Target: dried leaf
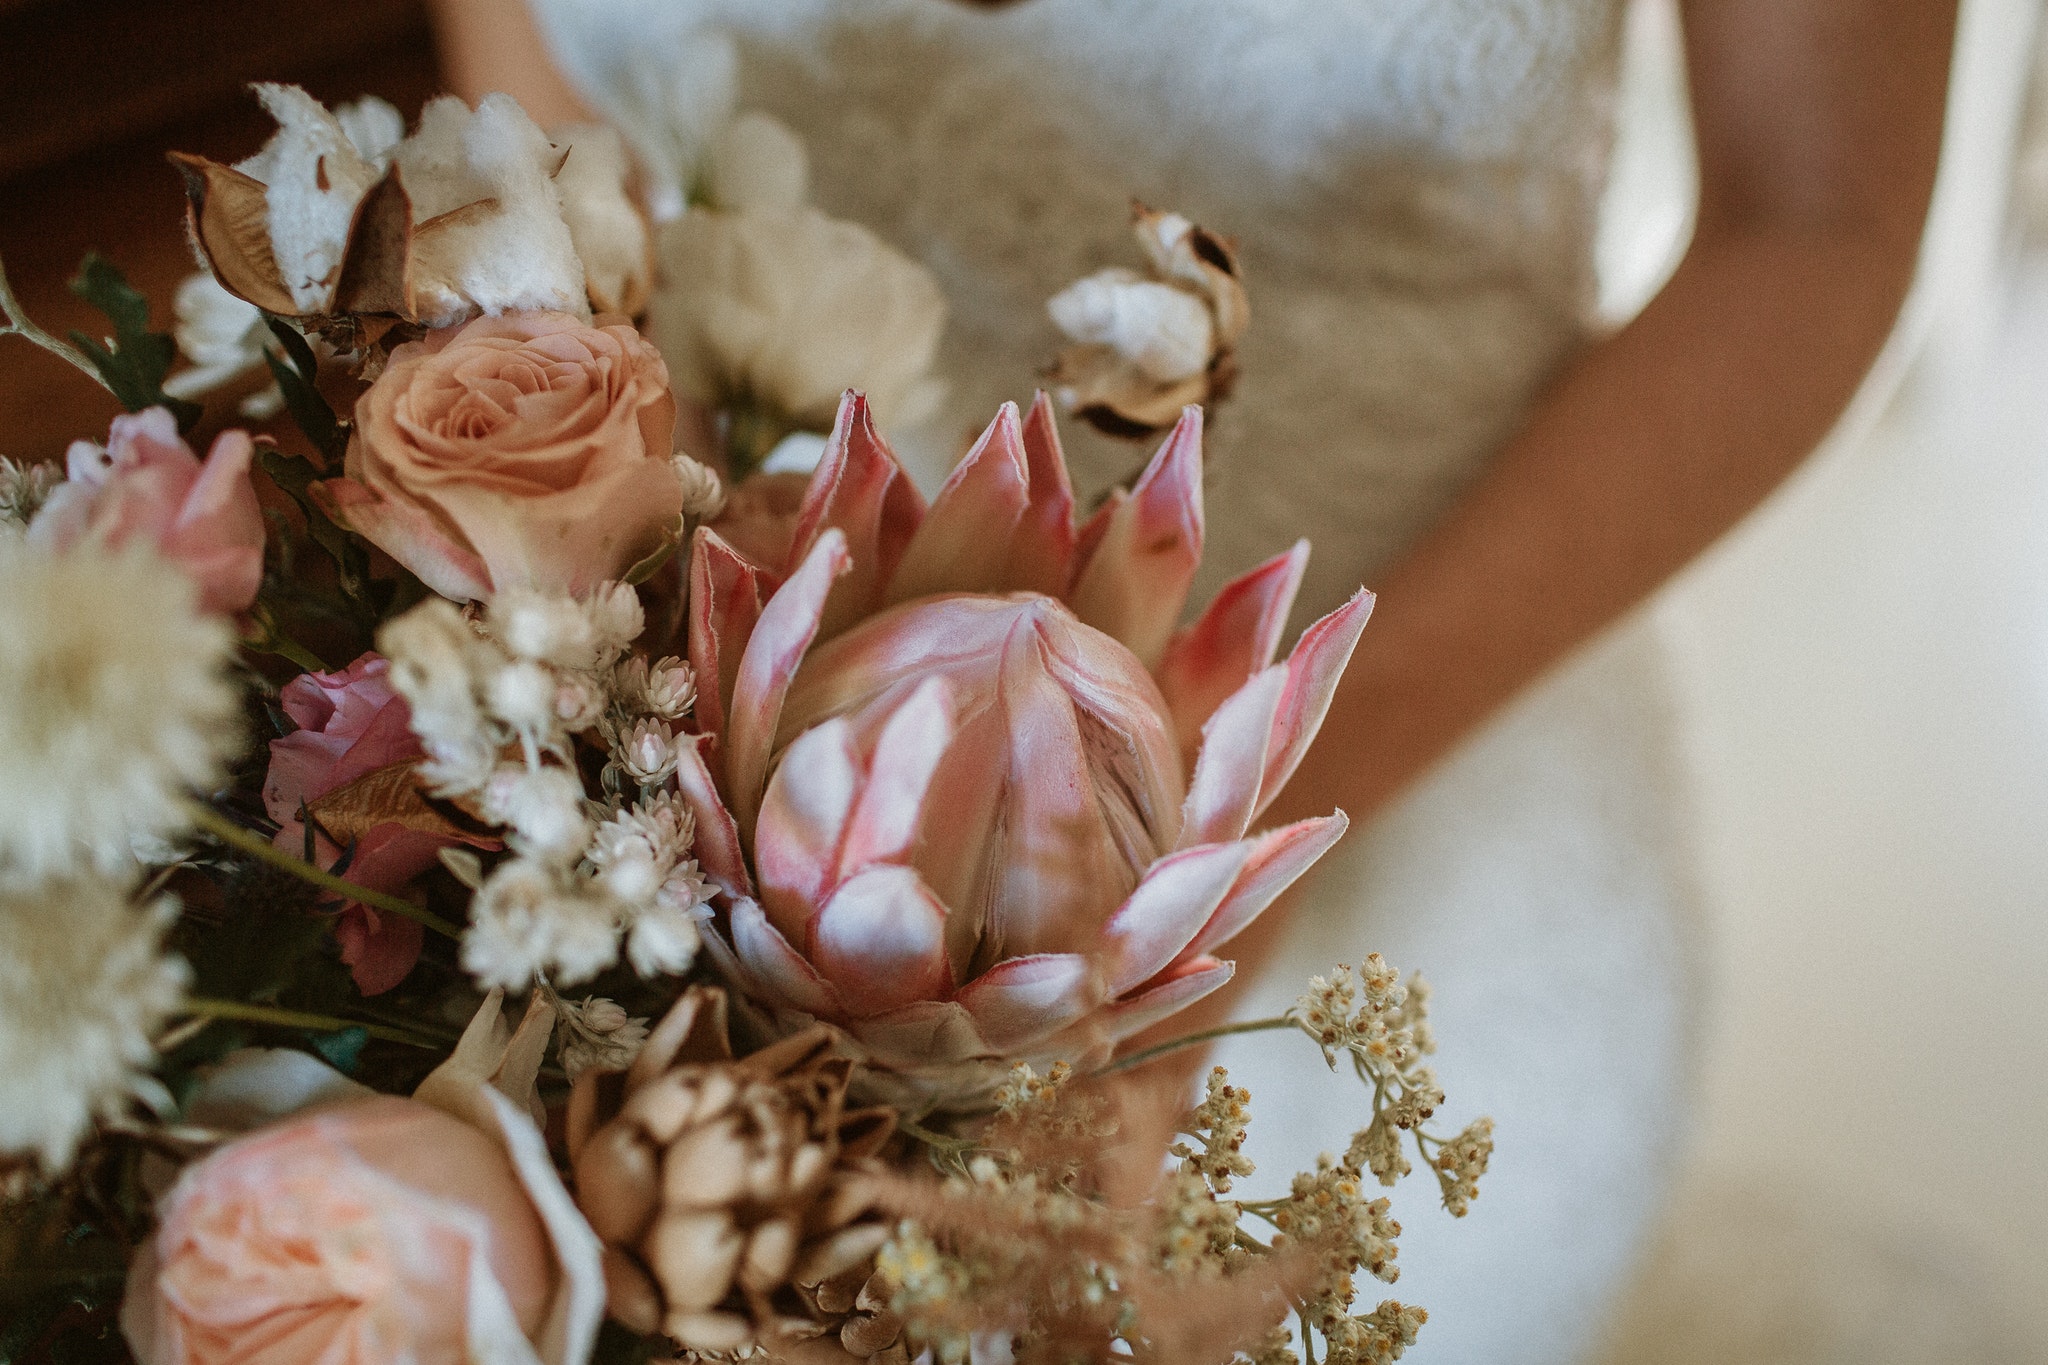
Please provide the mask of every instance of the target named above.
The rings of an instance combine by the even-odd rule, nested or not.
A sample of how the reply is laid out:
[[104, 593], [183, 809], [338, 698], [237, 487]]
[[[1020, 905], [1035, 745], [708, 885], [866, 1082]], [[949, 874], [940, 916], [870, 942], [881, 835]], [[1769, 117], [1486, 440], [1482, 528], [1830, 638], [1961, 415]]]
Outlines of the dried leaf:
[[308, 804], [310, 815], [337, 844], [347, 846], [378, 825], [397, 824], [412, 831], [473, 843], [488, 842], [488, 837], [457, 823], [427, 799], [420, 787], [414, 762], [406, 761], [375, 769]]
[[298, 311], [276, 263], [270, 242], [266, 186], [237, 169], [194, 155], [172, 152], [168, 157], [184, 176], [188, 201], [187, 227], [191, 238], [221, 284], [231, 292], [269, 313], [291, 315]]

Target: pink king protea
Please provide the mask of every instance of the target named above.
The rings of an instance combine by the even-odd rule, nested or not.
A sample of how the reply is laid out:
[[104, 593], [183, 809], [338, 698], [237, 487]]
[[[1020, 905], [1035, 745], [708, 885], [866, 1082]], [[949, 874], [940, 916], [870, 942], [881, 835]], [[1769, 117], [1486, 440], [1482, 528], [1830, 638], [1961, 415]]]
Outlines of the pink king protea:
[[780, 581], [702, 530], [690, 566], [689, 650], [700, 680], [699, 743], [686, 747], [680, 783], [696, 810], [700, 859], [725, 890], [727, 908], [706, 941], [725, 972], [780, 1027], [826, 1019], [929, 1098], [958, 1098], [1006, 1058], [1100, 1060], [1119, 1041], [1223, 985], [1234, 969], [1210, 954], [1258, 915], [1344, 832], [1342, 813], [1249, 834], [1311, 742], [1372, 605], [1364, 591], [1307, 630], [1284, 665], [1271, 662], [1307, 558], [1305, 542], [1233, 582], [1193, 625], [1175, 629], [1202, 551], [1201, 413], [1189, 407], [1136, 485], [1077, 528], [1063, 454], [1043, 396], [1024, 421], [1006, 404], [928, 509], [872, 426], [864, 400], [849, 393], [803, 503]]

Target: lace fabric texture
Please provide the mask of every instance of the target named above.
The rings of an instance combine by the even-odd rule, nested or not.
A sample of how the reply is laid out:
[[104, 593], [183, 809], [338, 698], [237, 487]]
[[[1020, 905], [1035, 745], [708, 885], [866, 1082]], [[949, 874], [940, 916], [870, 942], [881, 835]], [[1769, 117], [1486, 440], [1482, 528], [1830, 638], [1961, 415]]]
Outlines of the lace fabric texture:
[[[1238, 396], [1213, 414], [1207, 555], [1196, 597], [1304, 535], [1315, 545], [1296, 625], [1326, 611], [1413, 541], [1454, 500], [1587, 332], [1595, 216], [1607, 149], [1622, 0], [1032, 0], [994, 13], [928, 0], [543, 0], [541, 10], [566, 64], [600, 103], [660, 56], [721, 33], [736, 45], [740, 102], [791, 123], [811, 147], [814, 197], [827, 211], [863, 222], [935, 270], [953, 308], [941, 362], [949, 405], [926, 430], [896, 434], [929, 488], [1003, 399], [1023, 400], [1060, 343], [1043, 304], [1062, 285], [1103, 265], [1136, 263], [1126, 224], [1132, 195], [1238, 237], [1254, 306]], [[1307, 973], [1378, 950], [1433, 975], [1455, 1124], [1484, 1109], [1500, 1119], [1500, 1151], [1473, 1215], [1459, 1225], [1411, 1194], [1400, 1296], [1429, 1306], [1431, 1359], [1529, 1363], [1574, 1360], [1593, 1338], [1660, 1194], [1683, 1100], [1692, 994], [1683, 968], [1688, 895], [1672, 822], [1674, 779], [1655, 648], [1639, 635], [1610, 640], [1527, 696], [1334, 857], [1297, 908], [1291, 943], [1248, 1009], [1285, 1007]], [[1349, 1116], [1332, 1114], [1314, 1051], [1259, 1037], [1224, 1056], [1258, 1098], [1253, 1156], [1272, 1180], [1345, 1143]], [[1082, 497], [1129, 473], [1146, 452], [1065, 425]]]

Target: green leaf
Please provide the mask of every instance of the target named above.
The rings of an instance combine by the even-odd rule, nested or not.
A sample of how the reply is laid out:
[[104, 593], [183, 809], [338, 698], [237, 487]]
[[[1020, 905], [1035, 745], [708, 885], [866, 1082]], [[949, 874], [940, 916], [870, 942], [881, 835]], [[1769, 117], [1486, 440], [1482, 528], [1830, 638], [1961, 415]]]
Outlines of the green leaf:
[[[304, 516], [309, 536], [335, 561], [342, 590], [352, 602], [367, 606], [368, 555], [364, 547], [323, 513], [312, 500], [308, 490], [320, 475], [307, 460], [290, 456], [273, 448], [261, 448], [258, 453], [258, 462], [273, 483], [292, 498]], [[283, 368], [272, 358], [273, 371], [283, 374]]]
[[319, 1035], [310, 1035], [310, 1045], [319, 1056], [344, 1074], [353, 1074], [359, 1064], [363, 1050], [369, 1039], [367, 1030], [359, 1026]]
[[264, 360], [277, 382], [292, 420], [331, 465], [337, 465], [344, 459], [348, 442], [347, 428], [317, 388], [317, 360], [306, 338], [282, 319], [265, 313], [266, 325], [284, 348], [290, 366], [266, 350]]
[[676, 552], [681, 543], [685, 522], [679, 518], [677, 524], [664, 537], [662, 544], [626, 571], [623, 581], [632, 586], [638, 586], [649, 580]]
[[114, 337], [99, 342], [74, 329], [70, 334], [73, 343], [89, 358], [119, 401], [131, 412], [154, 406], [165, 406], [175, 417], [181, 432], [190, 430], [204, 413], [199, 405], [168, 397], [161, 387], [176, 358], [176, 348], [170, 334], [149, 331], [148, 300], [128, 282], [118, 269], [95, 253], [87, 253], [77, 277], [70, 281], [71, 290], [108, 317], [114, 326]]

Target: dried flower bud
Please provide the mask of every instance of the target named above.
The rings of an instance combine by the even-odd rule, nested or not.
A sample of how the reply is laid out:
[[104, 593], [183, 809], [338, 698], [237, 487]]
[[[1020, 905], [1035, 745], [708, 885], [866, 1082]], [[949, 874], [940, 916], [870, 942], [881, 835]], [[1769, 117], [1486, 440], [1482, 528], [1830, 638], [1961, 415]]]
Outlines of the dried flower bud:
[[683, 514], [706, 522], [716, 519], [724, 508], [726, 495], [723, 483], [710, 467], [685, 454], [679, 453], [673, 457], [673, 466], [683, 490]]
[[664, 781], [675, 772], [680, 757], [673, 732], [665, 722], [655, 719], [648, 719], [637, 722], [615, 756], [626, 773], [643, 786], [654, 786]]

